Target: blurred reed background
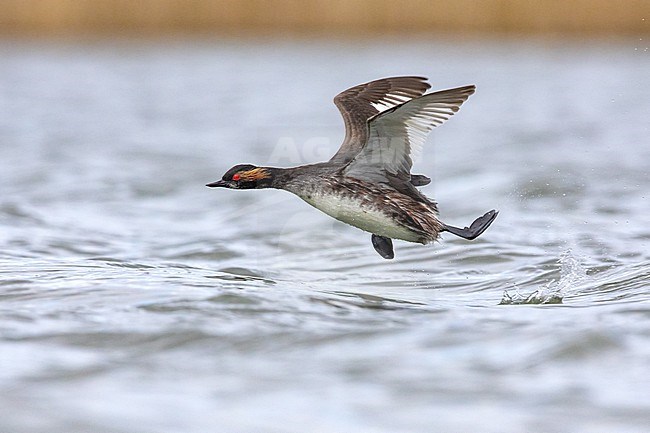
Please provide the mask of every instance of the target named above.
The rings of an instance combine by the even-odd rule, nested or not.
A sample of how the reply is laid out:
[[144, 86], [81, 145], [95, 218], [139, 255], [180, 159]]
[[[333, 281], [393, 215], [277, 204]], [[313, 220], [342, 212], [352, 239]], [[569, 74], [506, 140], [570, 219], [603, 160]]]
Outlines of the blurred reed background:
[[119, 34], [130, 35], [137, 34], [156, 35], [194, 33], [223, 34], [239, 34], [243, 33], [288, 35], [299, 34], [375, 35], [380, 34], [471, 33], [608, 36], [614, 35], [633, 36], [650, 32], [650, 0], [482, 0], [410, 0], [402, 1], [378, 0], [139, 0], [1, 0], [0, 5], [0, 32], [5, 35], [50, 36]]

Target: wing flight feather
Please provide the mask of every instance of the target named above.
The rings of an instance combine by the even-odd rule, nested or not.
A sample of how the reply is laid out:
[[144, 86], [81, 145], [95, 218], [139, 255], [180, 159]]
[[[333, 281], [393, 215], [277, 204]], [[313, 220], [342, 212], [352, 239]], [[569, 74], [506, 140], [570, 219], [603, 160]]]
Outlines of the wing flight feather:
[[341, 114], [345, 124], [346, 136], [339, 150], [329, 161], [333, 162], [346, 163], [355, 157], [365, 144], [368, 138], [368, 119], [384, 111], [420, 96], [430, 88], [425, 77], [409, 76], [399, 76], [380, 79], [355, 86], [340, 93], [333, 99]]
[[368, 120], [368, 139], [366, 143], [346, 167], [345, 173], [353, 177], [378, 181], [385, 179], [387, 175], [409, 181], [412, 164], [411, 154], [420, 150], [431, 130], [443, 123], [456, 113], [462, 105], [475, 90], [475, 86], [472, 85], [431, 93], [405, 102], [375, 115]]

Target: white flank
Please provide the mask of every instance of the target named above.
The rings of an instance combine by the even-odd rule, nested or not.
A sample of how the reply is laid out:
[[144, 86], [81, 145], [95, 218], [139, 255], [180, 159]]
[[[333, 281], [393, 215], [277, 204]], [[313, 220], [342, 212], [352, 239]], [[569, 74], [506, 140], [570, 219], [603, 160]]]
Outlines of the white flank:
[[320, 194], [302, 195], [298, 196], [309, 204], [336, 219], [365, 231], [393, 239], [399, 239], [411, 242], [419, 242], [419, 236], [410, 230], [399, 225], [391, 218], [383, 212], [377, 209], [362, 205], [361, 201], [356, 199], [343, 197], [333, 194]]

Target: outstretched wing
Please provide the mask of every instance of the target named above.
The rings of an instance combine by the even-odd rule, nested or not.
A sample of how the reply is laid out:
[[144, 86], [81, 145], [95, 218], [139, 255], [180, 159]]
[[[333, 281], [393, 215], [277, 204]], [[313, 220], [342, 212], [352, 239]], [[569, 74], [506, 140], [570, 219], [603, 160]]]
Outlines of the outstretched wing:
[[460, 107], [475, 90], [475, 85], [461, 87], [432, 93], [409, 101], [380, 113], [368, 120], [368, 127], [369, 135], [367, 143], [345, 169], [345, 174], [353, 177], [375, 181], [381, 181], [387, 178], [387, 175], [409, 181], [412, 164], [411, 154], [415, 150], [419, 150], [424, 143], [428, 134], [433, 128], [442, 124], [458, 111]]
[[345, 124], [346, 133], [345, 138], [340, 148], [330, 161], [342, 163], [348, 162], [358, 154], [365, 144], [368, 138], [368, 128], [367, 123], [368, 119], [388, 109], [420, 96], [430, 87], [425, 77], [405, 76], [385, 78], [358, 85], [342, 92], [334, 98], [334, 102], [341, 113]]

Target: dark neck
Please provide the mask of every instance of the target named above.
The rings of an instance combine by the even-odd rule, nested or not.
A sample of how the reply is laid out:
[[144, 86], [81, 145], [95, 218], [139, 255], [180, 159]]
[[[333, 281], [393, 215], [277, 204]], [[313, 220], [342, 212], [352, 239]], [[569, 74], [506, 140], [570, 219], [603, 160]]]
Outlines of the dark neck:
[[271, 176], [271, 181], [264, 186], [264, 188], [287, 189], [291, 190], [291, 187], [301, 183], [305, 181], [305, 177], [302, 175], [311, 173], [310, 178], [322, 170], [316, 170], [316, 173], [310, 171], [315, 166], [319, 166], [324, 164], [311, 164], [300, 166], [287, 168], [267, 167], [262, 167], [270, 172]]
[[291, 179], [294, 168], [263, 167], [262, 167], [270, 173], [270, 179], [263, 184], [262, 188], [268, 188], [283, 189], [286, 184]]

